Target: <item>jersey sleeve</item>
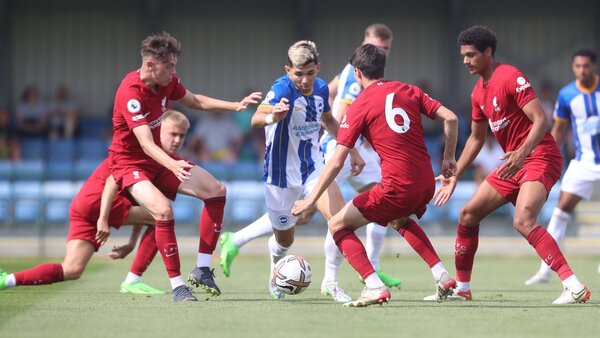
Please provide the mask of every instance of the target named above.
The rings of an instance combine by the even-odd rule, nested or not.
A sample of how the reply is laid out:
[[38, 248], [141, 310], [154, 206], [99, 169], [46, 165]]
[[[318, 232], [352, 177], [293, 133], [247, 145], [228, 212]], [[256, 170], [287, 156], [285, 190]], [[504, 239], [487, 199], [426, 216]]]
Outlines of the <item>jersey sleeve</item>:
[[570, 119], [571, 111], [570, 107], [568, 104], [563, 91], [561, 90], [559, 93], [554, 109], [553, 115], [554, 119], [563, 120], [568, 120]]
[[361, 93], [361, 89], [359, 84], [355, 81], [354, 72], [352, 67], [350, 67], [350, 71], [345, 78], [345, 80], [341, 89], [341, 93], [338, 93], [339, 97], [340, 97], [340, 101], [350, 105], [355, 101], [357, 96]]
[[532, 87], [530, 82], [528, 78], [523, 74], [517, 70], [516, 71], [511, 73], [511, 74], [507, 79], [505, 84], [505, 88], [508, 95], [512, 97], [515, 103], [521, 109], [529, 102], [537, 97], [537, 95]]
[[324, 102], [322, 103], [324, 104], [323, 111], [324, 114], [330, 114], [331, 112], [331, 108], [329, 104], [329, 89], [326, 83], [325, 83], [320, 91], [320, 96], [322, 97]]
[[130, 130], [141, 125], [147, 125], [148, 121], [146, 118], [149, 113], [146, 113], [146, 108], [140, 92], [134, 88], [128, 88], [119, 93], [115, 103], [115, 113], [122, 115]]
[[423, 92], [420, 88], [416, 87], [417, 92], [420, 96], [421, 105], [422, 109], [421, 113], [427, 116], [428, 118], [433, 119], [435, 118], [435, 114], [440, 107], [441, 107], [441, 103], [438, 101], [432, 98], [427, 94]]
[[284, 84], [277, 82], [272, 85], [272, 86], [268, 93], [266, 94], [265, 98], [258, 107], [273, 107], [284, 97], [289, 99], [290, 97], [288, 89]]
[[357, 140], [361, 134], [364, 124], [365, 112], [360, 113], [364, 106], [360, 104], [360, 101], [357, 101], [357, 103], [350, 106], [348, 110], [345, 118], [345, 122], [340, 124], [338, 132], [337, 143], [345, 146], [349, 148], [354, 148], [355, 144]]
[[177, 76], [173, 76], [173, 77], [172, 81], [176, 84], [175, 85], [171, 94], [169, 98], [171, 100], [177, 101], [184, 97], [187, 91], [185, 87], [182, 85], [181, 81]]
[[477, 100], [477, 98], [475, 94], [475, 92], [474, 91], [471, 95], [471, 109], [472, 109], [471, 113], [472, 121], [478, 122], [487, 120], [487, 119], [482, 110], [480, 105]]

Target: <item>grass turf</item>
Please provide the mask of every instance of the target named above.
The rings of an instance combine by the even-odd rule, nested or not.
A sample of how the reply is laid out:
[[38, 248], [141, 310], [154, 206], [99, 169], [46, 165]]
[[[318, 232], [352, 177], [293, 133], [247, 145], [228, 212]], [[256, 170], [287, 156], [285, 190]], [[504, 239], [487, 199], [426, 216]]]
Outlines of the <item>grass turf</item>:
[[[422, 298], [433, 293], [434, 284], [430, 273], [422, 261], [415, 256], [383, 257], [382, 264], [384, 271], [403, 280], [402, 290], [393, 290], [390, 304], [349, 310], [319, 294], [319, 287], [323, 272], [323, 258], [307, 257], [313, 268], [313, 283], [304, 293], [278, 301], [271, 299], [267, 289], [268, 258], [241, 256], [234, 262], [231, 278], [224, 278], [215, 260], [217, 282], [224, 294], [206, 301], [203, 293], [196, 292], [198, 303], [172, 303], [169, 294], [161, 296], [122, 295], [117, 291], [128, 270], [130, 260], [115, 262], [96, 256], [80, 280], [48, 286], [14, 288], [0, 291], [0, 337], [279, 337], [368, 337], [533, 337], [596, 336], [600, 327], [597, 322], [600, 315], [600, 276], [596, 272], [600, 257], [570, 256], [570, 263], [579, 277], [595, 294], [587, 304], [572, 306], [552, 306], [551, 302], [561, 293], [561, 284], [555, 276], [549, 284], [526, 287], [522, 282], [535, 272], [539, 263], [534, 256], [495, 257], [481, 256], [476, 258], [472, 302], [422, 302]], [[358, 297], [363, 286], [352, 269], [345, 262], [341, 272], [341, 285], [354, 297]], [[168, 291], [169, 285], [159, 259], [145, 275], [145, 281], [155, 287]], [[23, 258], [14, 259], [0, 258], [0, 267], [11, 273], [48, 260]], [[195, 257], [183, 257], [182, 264], [184, 275], [193, 267]], [[446, 266], [453, 272], [451, 257], [445, 257]]]

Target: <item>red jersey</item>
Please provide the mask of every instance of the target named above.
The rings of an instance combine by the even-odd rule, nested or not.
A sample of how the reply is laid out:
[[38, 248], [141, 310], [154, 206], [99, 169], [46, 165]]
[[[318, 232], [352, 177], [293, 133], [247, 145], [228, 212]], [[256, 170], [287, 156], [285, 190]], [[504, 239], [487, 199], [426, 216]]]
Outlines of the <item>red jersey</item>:
[[[483, 84], [483, 78], [479, 79], [474, 88], [471, 96], [472, 106], [472, 121], [479, 121], [487, 120], [496, 139], [505, 152], [516, 150], [524, 143], [532, 127], [533, 123], [526, 115], [521, 108], [537, 97], [528, 79], [516, 68], [510, 65], [498, 64], [487, 84]], [[550, 133], [546, 133], [535, 149], [535, 154], [543, 155], [548, 152], [558, 152], [558, 148]]]
[[428, 96], [420, 89], [415, 86], [395, 81], [381, 80], [371, 85], [363, 91], [348, 109], [345, 122], [340, 125], [337, 143], [352, 148], [360, 134], [364, 135], [381, 159], [382, 182], [393, 185], [403, 191], [434, 184], [434, 177], [429, 156], [425, 144], [421, 113], [432, 119], [441, 104]]
[[161, 147], [160, 134], [160, 128], [163, 113], [167, 110], [170, 100], [179, 100], [185, 95], [186, 90], [180, 82], [179, 78], [174, 75], [168, 85], [164, 87], [160, 86], [158, 92], [153, 92], [140, 78], [139, 70], [128, 73], [121, 83], [116, 93], [113, 114], [113, 142], [109, 149], [111, 160], [111, 165], [117, 162], [121, 165], [135, 163], [140, 163], [151, 159], [143, 151], [132, 129], [141, 125], [149, 125], [153, 135], [154, 142]]

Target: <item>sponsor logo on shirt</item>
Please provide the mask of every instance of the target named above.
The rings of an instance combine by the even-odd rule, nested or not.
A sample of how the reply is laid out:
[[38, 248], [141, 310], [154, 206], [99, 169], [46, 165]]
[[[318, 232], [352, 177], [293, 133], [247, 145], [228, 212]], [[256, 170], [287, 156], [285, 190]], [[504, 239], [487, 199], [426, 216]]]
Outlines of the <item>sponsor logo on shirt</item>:
[[154, 129], [161, 126], [162, 120], [162, 116], [159, 117], [159, 118], [150, 122], [149, 121], [149, 125], [150, 129]]
[[308, 123], [310, 124], [292, 126], [292, 129], [295, 134], [295, 136], [300, 137], [301, 137], [314, 134], [319, 132], [321, 128], [321, 124], [319, 123]]
[[500, 120], [494, 121], [489, 120], [489, 124], [492, 131], [492, 132], [496, 132], [504, 128], [509, 125], [510, 121], [505, 117]]
[[141, 103], [136, 99], [130, 99], [127, 103], [127, 107], [129, 112], [134, 113], [136, 113], [140, 111], [141, 109]]
[[339, 128], [349, 129], [348, 128], [350, 127], [349, 124], [344, 122], [345, 123], [340, 124]]
[[523, 77], [518, 77], [516, 81], [519, 86], [516, 88], [516, 92], [519, 93], [525, 90], [526, 89], [531, 87], [531, 84]]

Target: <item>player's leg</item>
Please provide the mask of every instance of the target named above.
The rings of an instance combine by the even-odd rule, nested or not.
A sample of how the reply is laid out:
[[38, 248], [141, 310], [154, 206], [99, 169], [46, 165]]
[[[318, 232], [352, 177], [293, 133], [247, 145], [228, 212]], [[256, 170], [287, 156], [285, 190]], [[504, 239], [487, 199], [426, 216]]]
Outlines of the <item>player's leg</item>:
[[[353, 300], [339, 285], [338, 277], [340, 267], [344, 259], [333, 238], [330, 231], [328, 231], [324, 242], [325, 262], [325, 271], [321, 286], [321, 294], [332, 297], [334, 301], [345, 303]], [[343, 197], [337, 183], [333, 182], [319, 199], [316, 204], [317, 210], [323, 215], [326, 220], [330, 220], [332, 216], [341, 210], [344, 206]]]
[[273, 229], [267, 212], [252, 223], [234, 233], [230, 232], [223, 232], [220, 237], [219, 242], [221, 247], [220, 264], [226, 277], [229, 277], [231, 273], [231, 265], [234, 259], [238, 254], [240, 248], [248, 242], [256, 238], [272, 233]]
[[557, 273], [563, 284], [565, 292], [559, 298], [554, 301], [554, 304], [565, 304], [585, 302], [592, 295], [587, 289], [577, 278], [572, 271], [556, 242], [544, 228], [536, 224], [537, 217], [546, 199], [548, 192], [544, 184], [539, 181], [528, 181], [521, 184], [521, 188], [515, 206], [515, 214], [513, 224], [514, 228], [525, 237], [534, 248], [542, 260], [548, 264], [552, 270]]
[[[478, 247], [479, 229], [479, 225], [482, 219], [483, 219], [492, 212], [508, 202], [498, 191], [491, 186], [489, 182], [483, 181], [469, 201], [463, 207], [460, 212], [455, 247], [455, 261], [457, 288], [455, 293], [459, 300], [471, 300], [470, 282], [474, 259]], [[455, 299], [453, 296], [448, 298]]]
[[145, 180], [136, 183], [128, 187], [129, 192], [137, 202], [149, 212], [155, 220], [155, 236], [157, 247], [162, 257], [173, 291], [173, 297], [174, 301], [195, 301], [197, 300], [191, 293], [187, 287], [181, 275], [180, 266], [180, 261], [177, 242], [174, 227], [174, 220], [172, 207], [169, 200], [164, 196], [162, 192], [149, 181]]
[[191, 175], [190, 181], [182, 182], [178, 189], [178, 192], [198, 198], [204, 201], [204, 206], [201, 214], [199, 228], [200, 238], [196, 266], [190, 273], [187, 280], [196, 287], [200, 287], [213, 296], [218, 296], [221, 292], [214, 280], [214, 269], [210, 269], [210, 262], [220, 236], [226, 200], [226, 189], [224, 185], [205, 170], [197, 165], [190, 169]]
[[366, 251], [362, 243], [355, 233], [355, 230], [370, 222], [362, 214], [351, 200], [337, 213], [329, 220], [328, 225], [330, 231], [337, 246], [351, 266], [361, 275], [366, 285], [362, 292], [360, 297], [355, 301], [344, 304], [346, 306], [358, 307], [387, 302], [392, 295], [389, 290], [377, 275], [367, 256]]
[[80, 239], [72, 239], [67, 242], [65, 258], [62, 263], [45, 263], [29, 269], [9, 274], [0, 269], [0, 290], [11, 287], [19, 286], [46, 285], [61, 282], [68, 280], [76, 280], [81, 276], [90, 258], [96, 250], [96, 246], [88, 241]]

